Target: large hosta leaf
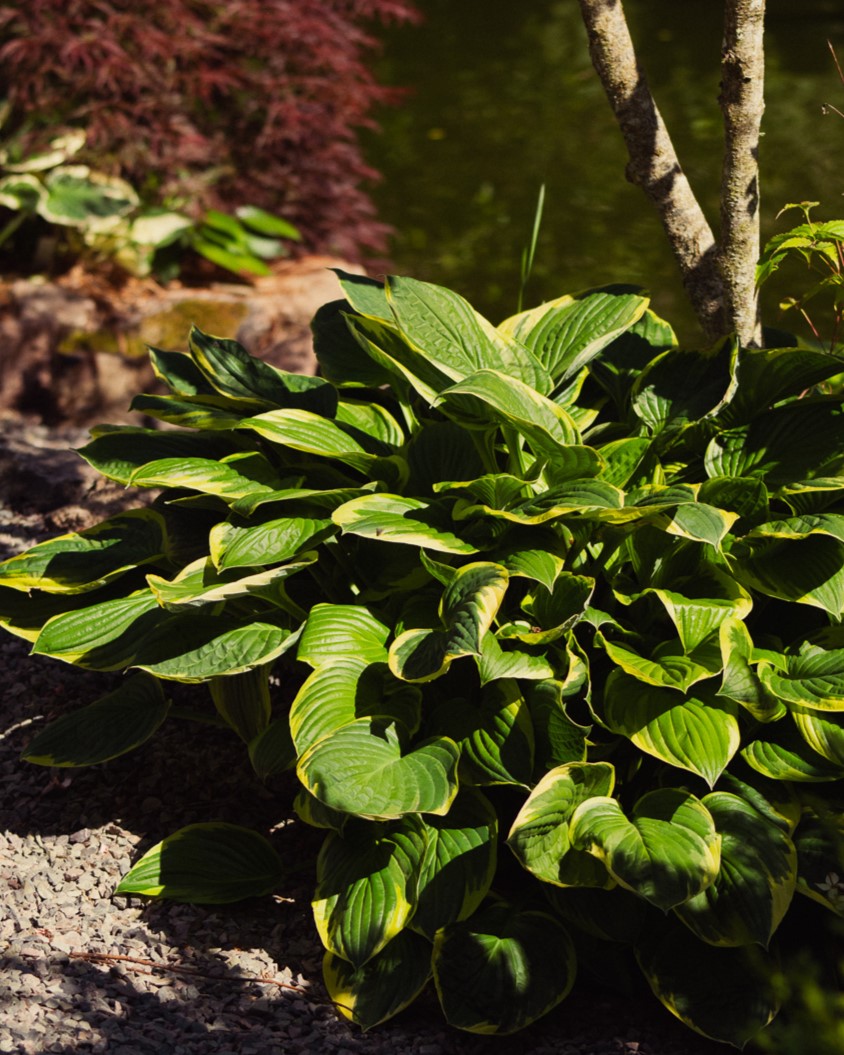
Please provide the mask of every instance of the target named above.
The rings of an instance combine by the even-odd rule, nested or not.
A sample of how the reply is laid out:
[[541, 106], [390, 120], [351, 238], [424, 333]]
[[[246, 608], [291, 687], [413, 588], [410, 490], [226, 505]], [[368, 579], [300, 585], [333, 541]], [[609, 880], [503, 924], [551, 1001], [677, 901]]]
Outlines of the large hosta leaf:
[[305, 410], [297, 409], [282, 409], [243, 420], [238, 428], [253, 430], [261, 436], [280, 446], [307, 453], [335, 459], [365, 473], [374, 463], [378, 455], [367, 449], [347, 431], [333, 420]]
[[511, 428], [526, 438], [536, 454], [551, 457], [564, 454], [566, 446], [580, 444], [579, 432], [569, 415], [553, 402], [511, 376], [492, 370], [482, 370], [441, 392], [436, 402], [447, 416], [469, 428], [488, 427], [492, 423]]
[[742, 799], [727, 792], [714, 792], [704, 797], [703, 802], [715, 820], [716, 829], [721, 837], [721, 867], [715, 882], [702, 893], [675, 908], [675, 913], [698, 937], [712, 945], [739, 946], [755, 942], [765, 947], [785, 915], [794, 893], [797, 869], [797, 853], [788, 834]]
[[460, 752], [454, 741], [443, 736], [423, 741], [404, 753], [395, 723], [383, 718], [362, 718], [346, 724], [316, 742], [299, 759], [297, 773], [303, 785], [322, 802], [334, 809], [373, 819], [390, 819], [417, 812], [446, 814], [457, 791], [457, 768]]
[[569, 834], [569, 824], [577, 807], [588, 799], [597, 796], [611, 796], [615, 777], [614, 768], [608, 763], [574, 762], [551, 769], [536, 785], [515, 819], [508, 835], [507, 844], [524, 867], [542, 881], [562, 887], [575, 886], [591, 886], [604, 887], [613, 884], [602, 863], [584, 850], [573, 848]]
[[730, 363], [734, 349], [729, 341], [722, 341], [709, 356], [687, 349], [672, 349], [658, 356], [641, 373], [632, 387], [631, 402], [635, 414], [657, 434], [670, 425], [674, 427], [697, 421], [716, 408], [727, 394], [731, 382]]
[[209, 558], [203, 557], [185, 567], [174, 579], [168, 580], [156, 575], [147, 575], [147, 583], [161, 606], [171, 611], [179, 611], [188, 608], [203, 608], [244, 597], [256, 597], [274, 601], [278, 595], [278, 588], [285, 579], [310, 566], [316, 559], [316, 553], [309, 553], [304, 559], [294, 563], [244, 576], [238, 573], [218, 574]]
[[570, 837], [573, 845], [589, 851], [603, 861], [612, 876], [621, 884], [664, 911], [684, 902], [705, 890], [716, 879], [720, 864], [720, 840], [711, 814], [696, 796], [678, 789], [664, 788], [645, 794], [635, 805], [629, 819], [615, 799], [607, 797], [590, 797], [577, 808], [570, 823]]
[[509, 579], [506, 568], [493, 563], [477, 562], [462, 566], [445, 590], [440, 605], [440, 616], [445, 628], [440, 630], [410, 629], [398, 636], [390, 647], [389, 660], [390, 668], [397, 677], [407, 681], [430, 681], [444, 673], [454, 659], [469, 655], [480, 656], [482, 643], [502, 601]]
[[844, 768], [844, 714], [824, 713], [799, 704], [790, 704], [789, 710], [799, 732], [811, 749], [837, 766]]
[[814, 648], [799, 655], [787, 657], [785, 670], [780, 670], [767, 663], [759, 664], [759, 675], [764, 685], [780, 700], [819, 711], [844, 711], [844, 649], [825, 650]]
[[728, 557], [731, 570], [743, 585], [766, 595], [823, 609], [837, 620], [844, 612], [844, 543], [827, 535], [815, 535], [797, 540], [752, 539], [736, 543]]
[[132, 426], [101, 426], [93, 431], [93, 440], [77, 451], [92, 467], [107, 477], [127, 486], [134, 471], [142, 466], [161, 459], [223, 458], [236, 452], [244, 447], [239, 438], [219, 432], [187, 432], [176, 430], [145, 429]]
[[835, 355], [809, 349], [788, 347], [790, 348], [740, 349], [735, 372], [738, 386], [718, 417], [729, 426], [749, 421], [752, 417], [789, 395], [798, 395], [844, 370], [844, 360]]
[[343, 1016], [366, 1030], [386, 1021], [408, 1006], [419, 994], [431, 977], [431, 944], [427, 939], [405, 929], [362, 966], [356, 967], [331, 952], [326, 952], [323, 963], [323, 978], [330, 998]]
[[165, 458], [144, 464], [132, 473], [129, 482], [131, 486], [183, 488], [233, 501], [248, 495], [271, 491], [278, 486], [278, 479], [270, 463], [259, 454], [234, 455], [223, 461], [206, 458]]
[[451, 1025], [473, 1033], [502, 1035], [515, 1032], [544, 1015], [564, 999], [573, 985], [575, 976], [575, 953], [570, 937], [562, 925], [546, 912], [519, 909], [499, 901], [478, 911], [466, 921], [453, 923], [439, 931], [435, 940], [433, 963], [435, 983], [446, 1018]]
[[687, 693], [649, 685], [620, 671], [614, 671], [607, 680], [604, 698], [604, 721], [612, 731], [627, 737], [640, 749], [672, 765], [698, 774], [712, 786], [740, 746], [740, 736], [736, 704], [731, 700], [715, 695], [714, 689], [697, 688]]
[[779, 1008], [773, 977], [772, 965], [759, 947], [719, 948], [701, 943], [697, 937], [681, 926], [668, 924], [643, 938], [637, 949], [638, 962], [655, 995], [674, 1015], [697, 1032], [740, 1049], [773, 1019]]
[[210, 693], [217, 712], [247, 745], [268, 728], [271, 717], [271, 703], [269, 686], [270, 665], [258, 666], [233, 676], [212, 678], [209, 683]]
[[690, 654], [711, 635], [715, 633], [723, 622], [729, 618], [743, 619], [750, 613], [752, 606], [751, 596], [734, 579], [712, 566], [702, 569], [699, 577], [682, 584], [678, 590], [656, 588], [647, 590], [659, 599], [675, 626], [685, 651]]
[[283, 876], [283, 866], [276, 852], [265, 838], [252, 830], [222, 822], [188, 825], [148, 850], [120, 882], [115, 891], [116, 895], [139, 895], [190, 903], [224, 904], [267, 894], [276, 889]]
[[587, 576], [575, 575], [569, 572], [561, 572], [550, 590], [543, 586], [527, 594], [521, 604], [522, 610], [530, 617], [528, 622], [516, 621], [502, 626], [500, 632], [501, 639], [515, 638], [527, 644], [547, 645], [561, 637], [579, 621], [589, 603], [595, 588], [595, 580]]
[[629, 287], [608, 287], [557, 299], [505, 320], [499, 327], [499, 331], [513, 336], [533, 352], [556, 381], [563, 381], [572, 376], [641, 318], [648, 306], [648, 298]]
[[331, 662], [341, 655], [353, 657], [366, 663], [386, 662], [387, 654], [386, 643], [391, 631], [363, 605], [326, 604], [316, 604], [311, 610], [302, 631], [296, 658], [315, 667]]
[[536, 761], [539, 766], [545, 769], [552, 769], [561, 764], [586, 761], [587, 740], [591, 727], [582, 725], [571, 718], [567, 711], [566, 700], [570, 687], [568, 683], [555, 680], [553, 676], [536, 682], [524, 688], [534, 730]]
[[431, 721], [433, 728], [457, 743], [460, 749], [460, 780], [480, 785], [499, 784], [528, 784], [533, 770], [534, 738], [530, 714], [518, 683], [511, 679], [504, 679], [485, 685], [480, 700], [449, 699], [434, 712]]
[[369, 663], [354, 656], [338, 654], [331, 662], [318, 666], [302, 685], [290, 707], [290, 729], [299, 755], [325, 736], [356, 719], [368, 717], [394, 718], [409, 733], [415, 732], [420, 720], [420, 689], [396, 680], [389, 672], [385, 663]]
[[327, 836], [317, 859], [317, 882], [312, 906], [319, 936], [327, 949], [356, 967], [364, 965], [402, 931], [412, 915], [416, 881], [425, 847], [425, 838], [415, 818], [409, 818], [388, 827], [358, 821], [348, 825], [343, 836], [333, 832]]
[[752, 768], [769, 779], [811, 783], [827, 783], [844, 777], [844, 767], [839, 763], [833, 762], [813, 749], [792, 724], [781, 721], [765, 728], [761, 735], [742, 749], [741, 755]]
[[432, 940], [440, 927], [471, 915], [486, 896], [494, 877], [497, 855], [497, 814], [486, 797], [475, 789], [463, 788], [445, 817], [422, 817], [427, 843], [417, 885], [417, 905], [411, 926]]
[[211, 559], [219, 570], [275, 564], [291, 559], [309, 547], [313, 547], [336, 530], [329, 519], [314, 519], [303, 517], [285, 517], [256, 524], [238, 521], [219, 522], [210, 532], [209, 541]]
[[36, 734], [22, 755], [23, 759], [35, 764], [59, 767], [79, 767], [97, 764], [119, 756], [141, 745], [151, 737], [167, 716], [170, 704], [165, 698], [158, 681], [145, 675], [136, 675], [125, 680], [117, 689], [85, 707], [61, 717]]
[[649, 685], [674, 689], [685, 692], [693, 685], [712, 676], [717, 670], [713, 671], [711, 663], [705, 666], [686, 655], [678, 655], [665, 649], [659, 650], [653, 658], [644, 657], [628, 646], [608, 641], [599, 633], [595, 640], [602, 645], [610, 659], [627, 674]]
[[366, 495], [346, 503], [333, 512], [333, 521], [345, 532], [365, 537], [406, 544], [436, 551], [459, 554], [471, 554], [477, 552], [477, 547], [461, 538], [454, 532], [446, 506], [440, 503], [386, 494]]
[[162, 559], [166, 548], [165, 521], [155, 510], [143, 509], [119, 514], [81, 532], [62, 535], [38, 544], [30, 549], [0, 563], [0, 585], [24, 591], [35, 589], [58, 594], [74, 594], [92, 591], [120, 576], [130, 569]]
[[718, 694], [733, 700], [749, 711], [757, 720], [765, 722], [775, 720], [785, 715], [785, 706], [779, 698], [764, 685], [752, 663], [753, 657], [753, 644], [748, 630], [742, 621], [730, 618], [724, 622], [719, 629], [720, 646], [723, 664], [723, 675], [721, 687]]

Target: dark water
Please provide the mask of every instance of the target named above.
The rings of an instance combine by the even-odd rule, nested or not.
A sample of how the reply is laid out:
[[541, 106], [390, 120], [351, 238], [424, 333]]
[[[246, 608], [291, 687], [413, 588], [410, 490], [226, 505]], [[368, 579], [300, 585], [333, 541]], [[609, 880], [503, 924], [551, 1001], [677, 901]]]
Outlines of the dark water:
[[[525, 295], [525, 306], [568, 292], [614, 281], [637, 282], [653, 291], [655, 307], [683, 333], [695, 330], [660, 224], [643, 194], [624, 180], [626, 152], [589, 58], [577, 0], [418, 0], [426, 23], [386, 34], [380, 74], [387, 82], [412, 89], [405, 105], [382, 116], [383, 135], [366, 139], [369, 159], [386, 177], [374, 193], [383, 218], [398, 229], [391, 252], [398, 271], [456, 288], [495, 322], [515, 311], [519, 285], [519, 259], [530, 232], [539, 185], [546, 183], [546, 205], [535, 267]], [[844, 0], [768, 0], [766, 107], [761, 161], [763, 238], [785, 227], [775, 215], [787, 201], [819, 200], [818, 219], [844, 216], [844, 118], [821, 112], [825, 102], [844, 110], [844, 92], [827, 47], [830, 38], [844, 64]], [[722, 0], [624, 0], [639, 53], [685, 169], [713, 226], [717, 225], [722, 138], [718, 93]], [[767, 298], [766, 323], [779, 324], [776, 295], [796, 290], [803, 277], [796, 271]]]

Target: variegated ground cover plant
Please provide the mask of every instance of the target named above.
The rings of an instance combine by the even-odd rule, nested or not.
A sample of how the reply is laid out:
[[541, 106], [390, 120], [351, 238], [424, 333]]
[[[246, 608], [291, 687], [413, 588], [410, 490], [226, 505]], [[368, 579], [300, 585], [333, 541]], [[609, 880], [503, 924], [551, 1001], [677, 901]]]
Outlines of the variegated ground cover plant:
[[[704, 352], [682, 348], [640, 290], [612, 286], [558, 299], [493, 326], [453, 292], [404, 277], [381, 282], [340, 274], [346, 299], [322, 308], [313, 323], [322, 377], [288, 375], [250, 357], [234, 342], [192, 332], [188, 354], [151, 351], [153, 365], [173, 394], [139, 396], [133, 407], [177, 428], [98, 427], [81, 455], [110, 479], [161, 492], [150, 506], [38, 546], [0, 565], [0, 613], [7, 629], [32, 641], [35, 652], [101, 671], [132, 671], [115, 692], [38, 732], [24, 756], [33, 763], [76, 766], [106, 761], [144, 742], [168, 716], [167, 682], [208, 683], [212, 708], [242, 740], [262, 779], [295, 767], [298, 815], [326, 833], [317, 863], [313, 915], [326, 951], [324, 981], [342, 1013], [368, 1028], [407, 1006], [432, 978], [449, 1023], [481, 1034], [515, 1032], [564, 1000], [577, 966], [613, 978], [637, 963], [659, 1000], [697, 1031], [740, 1047], [775, 1015], [776, 931], [796, 903], [843, 914], [844, 842], [844, 400], [821, 387], [844, 370], [838, 356], [802, 348], [742, 349], [729, 339]], [[263, 834], [204, 822], [177, 832], [141, 858], [117, 892], [216, 903], [268, 893], [283, 884], [284, 866]], [[269, 672], [291, 688], [289, 711], [272, 711]]]

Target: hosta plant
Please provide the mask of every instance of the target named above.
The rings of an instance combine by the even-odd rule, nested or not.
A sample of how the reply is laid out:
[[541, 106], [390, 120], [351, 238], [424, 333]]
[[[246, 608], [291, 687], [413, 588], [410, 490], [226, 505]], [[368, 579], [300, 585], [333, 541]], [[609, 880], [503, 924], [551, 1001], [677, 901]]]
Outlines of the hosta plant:
[[[321, 308], [313, 324], [322, 377], [291, 376], [249, 357], [236, 343], [193, 331], [187, 354], [152, 350], [153, 366], [172, 394], [138, 396], [133, 407], [176, 428], [100, 427], [80, 454], [103, 474], [129, 486], [160, 489], [152, 505], [40, 545], [0, 565], [0, 615], [8, 630], [33, 641], [33, 651], [97, 670], [131, 672], [116, 691], [38, 732], [24, 757], [39, 764], [77, 766], [108, 760], [146, 741], [168, 717], [168, 682], [208, 683], [208, 707], [240, 737], [260, 778], [295, 769], [300, 819], [324, 830], [312, 910], [325, 953], [324, 982], [342, 1013], [366, 1028], [390, 1018], [432, 981], [451, 1025], [485, 1034], [517, 1031], [565, 999], [578, 970], [617, 980], [641, 971], [657, 998], [695, 1030], [740, 1047], [775, 1016], [778, 929], [805, 909], [843, 913], [844, 837], [844, 399], [815, 389], [843, 369], [837, 355], [799, 348], [743, 349], [727, 338], [706, 352], [683, 348], [640, 290], [616, 286], [565, 296], [492, 325], [454, 292], [407, 278], [378, 281], [340, 274], [345, 299]], [[199, 819], [146, 853], [124, 878], [117, 892], [214, 903], [263, 894], [283, 886], [285, 866], [263, 834]], [[288, 688], [289, 705], [272, 707], [270, 673]]]

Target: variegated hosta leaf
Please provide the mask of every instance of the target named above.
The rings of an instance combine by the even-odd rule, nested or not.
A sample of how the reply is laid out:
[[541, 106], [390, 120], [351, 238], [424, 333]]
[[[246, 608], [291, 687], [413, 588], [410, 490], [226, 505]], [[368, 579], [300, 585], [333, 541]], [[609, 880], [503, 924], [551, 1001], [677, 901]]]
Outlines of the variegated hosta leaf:
[[[337, 387], [360, 386], [375, 388], [390, 383], [391, 373], [365, 354], [361, 354], [361, 345], [350, 332], [349, 319], [356, 323], [358, 316], [351, 316], [351, 306], [347, 300], [336, 300], [320, 306], [311, 322], [315, 353], [320, 367], [320, 375]], [[384, 310], [389, 316], [389, 309], [385, 306]]]
[[654, 994], [672, 1014], [698, 1033], [740, 1049], [773, 1019], [780, 1006], [775, 990], [773, 965], [759, 947], [719, 948], [701, 943], [698, 937], [679, 925], [667, 923], [664, 927], [647, 932], [637, 947], [637, 960]]
[[481, 685], [486, 685], [493, 681], [506, 678], [515, 678], [530, 681], [551, 678], [555, 676], [555, 668], [543, 653], [543, 648], [519, 647], [519, 642], [502, 642], [492, 633], [487, 633], [482, 641], [481, 656], [477, 660], [478, 669]]
[[81, 532], [62, 535], [38, 544], [26, 551], [0, 563], [0, 585], [22, 591], [36, 589], [49, 593], [72, 595], [92, 591], [122, 575], [127, 571], [162, 559], [167, 545], [164, 518], [154, 510], [142, 509], [119, 514]]
[[430, 681], [444, 673], [454, 659], [469, 655], [480, 656], [483, 640], [500, 606], [509, 581], [508, 573], [503, 566], [483, 561], [462, 566], [445, 590], [440, 605], [440, 615], [445, 628], [440, 630], [410, 629], [399, 635], [390, 646], [389, 655], [390, 668], [396, 676], [406, 681]]
[[733, 700], [749, 711], [758, 721], [767, 722], [780, 718], [786, 713], [784, 704], [764, 685], [751, 661], [753, 657], [753, 644], [748, 630], [741, 620], [730, 618], [720, 625], [719, 634], [723, 666], [723, 678], [718, 694]]
[[147, 583], [161, 606], [175, 612], [189, 608], [213, 607], [219, 603], [247, 597], [256, 597], [274, 602], [278, 596], [278, 587], [286, 579], [311, 565], [318, 558], [315, 553], [303, 554], [303, 559], [294, 563], [244, 576], [238, 572], [218, 574], [209, 558], [202, 557], [188, 565], [171, 580], [155, 575], [147, 575]]
[[734, 579], [715, 567], [706, 566], [698, 576], [686, 583], [678, 590], [654, 588], [643, 592], [652, 594], [658, 598], [676, 627], [685, 651], [690, 654], [711, 635], [715, 633], [723, 622], [728, 618], [744, 619], [752, 610], [752, 598]]
[[335, 420], [363, 434], [385, 447], [383, 453], [388, 453], [404, 444], [406, 438], [402, 427], [391, 413], [378, 403], [360, 401], [344, 398], [338, 403]]
[[101, 426], [93, 430], [93, 440], [77, 451], [91, 466], [108, 478], [127, 485], [134, 472], [144, 465], [170, 458], [185, 461], [196, 459], [220, 459], [235, 453], [243, 447], [238, 438], [222, 432], [190, 432], [139, 428], [132, 426]]
[[170, 705], [156, 679], [143, 675], [136, 675], [127, 679], [115, 690], [89, 705], [59, 718], [37, 733], [27, 746], [21, 758], [34, 764], [58, 767], [78, 767], [98, 764], [119, 756], [141, 745], [150, 738], [166, 718]]
[[471, 788], [463, 788], [445, 817], [421, 817], [427, 839], [426, 848], [418, 879], [416, 910], [410, 925], [432, 941], [437, 930], [448, 923], [465, 919], [473, 913], [485, 897], [493, 880], [496, 865], [498, 820], [496, 812], [483, 794]]
[[323, 978], [329, 997], [343, 1016], [365, 1030], [385, 1022], [412, 1003], [426, 985], [431, 976], [431, 944], [427, 939], [405, 929], [362, 966], [356, 968], [340, 957], [330, 952], [326, 953], [323, 962]]
[[431, 724], [438, 732], [456, 742], [460, 749], [460, 780], [479, 785], [500, 784], [529, 784], [533, 770], [534, 738], [530, 714], [517, 681], [510, 679], [503, 679], [484, 686], [480, 699], [469, 701], [457, 698], [448, 699], [432, 715]]
[[574, 762], [549, 770], [535, 787], [514, 821], [507, 839], [507, 844], [524, 867], [542, 881], [557, 886], [609, 887], [613, 882], [602, 863], [585, 850], [572, 847], [569, 831], [569, 824], [577, 807], [590, 798], [612, 795], [615, 777], [614, 767], [608, 763]]
[[844, 612], [844, 543], [828, 535], [816, 534], [799, 540], [757, 539], [736, 542], [728, 556], [728, 562], [733, 573], [742, 584], [750, 589], [775, 598], [804, 604], [823, 609], [837, 620]]
[[156, 377], [166, 385], [172, 393], [182, 396], [194, 396], [217, 397], [223, 402], [227, 398], [220, 395], [207, 379], [190, 354], [162, 350], [148, 345], [147, 348], [151, 365]]
[[546, 588], [549, 592], [553, 590], [555, 580], [564, 568], [564, 558], [546, 549], [535, 549], [518, 547], [505, 555], [496, 557], [496, 561], [505, 567], [511, 577], [521, 577], [537, 582]]
[[315, 667], [334, 661], [339, 656], [350, 656], [366, 663], [387, 662], [386, 642], [391, 631], [366, 608], [360, 605], [322, 604], [313, 606], [303, 627], [296, 658]]
[[48, 655], [79, 666], [102, 671], [122, 669], [131, 664], [145, 640], [158, 626], [175, 618], [160, 608], [155, 597], [150, 590], [142, 590], [125, 597], [103, 602], [54, 616], [45, 623], [34, 643], [32, 654]]
[[235, 428], [249, 412], [232, 410], [230, 404], [221, 396], [166, 396], [143, 394], [134, 397], [130, 405], [130, 410], [182, 427], [213, 430], [227, 430]]
[[716, 879], [720, 865], [720, 839], [712, 816], [700, 800], [688, 792], [672, 788], [663, 788], [646, 794], [635, 804], [630, 818], [626, 817], [617, 801], [608, 797], [589, 797], [575, 811], [570, 824], [570, 840], [575, 847], [587, 850], [603, 861], [613, 878], [657, 907], [665, 911], [701, 893]]
[[687, 693], [652, 686], [617, 670], [611, 673], [605, 686], [603, 719], [610, 730], [626, 737], [642, 750], [672, 765], [698, 774], [712, 787], [741, 744], [736, 705], [732, 700], [717, 696], [713, 689], [696, 688]]
[[250, 355], [236, 341], [210, 336], [193, 326], [189, 336], [189, 347], [192, 358], [206, 379], [219, 393], [236, 402], [252, 403], [256, 401], [268, 407], [299, 407], [332, 417], [337, 404], [337, 391], [321, 378], [286, 373]]
[[735, 350], [732, 340], [723, 340], [708, 356], [692, 350], [672, 349], [656, 357], [639, 375], [631, 390], [631, 405], [634, 413], [657, 435], [669, 426], [676, 427], [699, 421], [716, 408], [727, 394], [731, 384], [730, 367]]
[[369, 450], [333, 420], [307, 410], [288, 408], [274, 411], [243, 420], [238, 427], [251, 430], [275, 444], [290, 449], [337, 460], [361, 472], [369, 470], [381, 452]]
[[350, 722], [314, 743], [299, 759], [296, 773], [303, 785], [315, 796], [333, 809], [376, 820], [392, 819], [419, 812], [442, 815], [446, 813], [457, 792], [457, 766], [461, 752], [454, 741], [445, 737], [436, 737], [414, 745], [411, 750], [403, 751], [395, 722], [388, 719], [367, 717]]
[[[443, 391], [434, 403], [450, 418], [467, 428], [489, 428], [491, 424], [510, 428], [527, 440], [536, 455], [564, 457], [566, 446], [580, 444], [580, 433], [569, 415], [555, 403], [513, 377], [495, 370], [483, 369]], [[600, 463], [594, 458], [596, 468]]]
[[790, 722], [783, 720], [766, 727], [757, 739], [750, 742], [741, 751], [742, 757], [754, 770], [770, 779], [811, 783], [826, 783], [844, 778], [844, 767], [839, 763], [831, 761], [813, 749]]
[[0, 585], [0, 625], [9, 632], [29, 642], [34, 642], [45, 624], [51, 618], [84, 607], [90, 606], [91, 598], [84, 594], [50, 594], [39, 591], [25, 592]]
[[586, 760], [587, 740], [591, 727], [580, 725], [569, 716], [566, 707], [567, 684], [548, 677], [525, 687], [525, 697], [528, 704], [535, 736], [536, 762], [540, 768], [549, 769], [571, 762], [582, 762]]
[[115, 895], [159, 898], [195, 904], [225, 904], [270, 893], [278, 887], [283, 875], [282, 862], [269, 842], [255, 831], [223, 822], [192, 824], [169, 836], [145, 853], [120, 882], [115, 891]]
[[344, 532], [389, 542], [395, 542], [447, 553], [470, 554], [477, 552], [477, 548], [454, 533], [446, 504], [434, 501], [430, 502], [388, 494], [375, 494], [361, 497], [346, 503], [334, 511], [331, 519]]
[[679, 506], [674, 514], [661, 520], [661, 524], [668, 533], [695, 541], [703, 542], [718, 548], [732, 526], [738, 518], [738, 513], [726, 511], [700, 501]]
[[435, 984], [446, 1019], [453, 1026], [473, 1033], [506, 1035], [523, 1028], [548, 1012], [567, 996], [574, 982], [576, 967], [574, 947], [565, 928], [548, 913], [521, 909], [503, 902], [495, 902], [481, 909], [467, 920], [450, 924], [439, 931], [435, 939], [433, 962]]
[[529, 617], [529, 622], [515, 621], [504, 625], [498, 633], [502, 639], [515, 638], [525, 643], [546, 645], [560, 638], [578, 622], [590, 601], [595, 588], [595, 580], [587, 576], [575, 575], [569, 572], [560, 572], [550, 591], [543, 586], [525, 596], [521, 605], [522, 609]]
[[719, 791], [706, 795], [702, 801], [715, 820], [716, 829], [721, 838], [721, 868], [713, 884], [700, 894], [674, 909], [677, 916], [700, 938], [709, 944], [723, 946], [742, 946], [755, 942], [766, 948], [789, 907], [794, 892], [797, 872], [797, 854], [789, 835], [736, 795]]
[[552, 386], [550, 376], [533, 354], [516, 340], [498, 332], [461, 297], [448, 289], [406, 277], [389, 276], [386, 285], [387, 300], [403, 337], [427, 359], [455, 381], [459, 381], [480, 369], [493, 368], [543, 393], [549, 392]]
[[761, 681], [776, 697], [788, 704], [796, 704], [818, 711], [844, 711], [844, 649], [823, 650], [818, 648], [813, 648], [803, 653], [786, 657], [786, 670], [780, 670], [767, 663], [760, 664], [759, 673]]
[[613, 341], [623, 334], [643, 316], [649, 304], [648, 297], [631, 288], [619, 287], [587, 291], [576, 296], [561, 297], [507, 319], [499, 325], [499, 330], [518, 339], [536, 355], [557, 382], [572, 377]]
[[358, 968], [363, 966], [401, 932], [413, 914], [417, 879], [426, 844], [425, 836], [416, 818], [410, 817], [389, 826], [358, 821], [348, 825], [343, 836], [333, 832], [326, 837], [317, 860], [317, 880], [312, 906], [318, 932], [326, 949]]
[[317, 667], [304, 682], [290, 707], [290, 728], [298, 755], [302, 754], [319, 740], [350, 722], [367, 717], [389, 718], [398, 721], [407, 734], [413, 734], [419, 726], [421, 693], [418, 688], [396, 680], [390, 673], [385, 663], [368, 663], [351, 655], [338, 654], [333, 660]]
[[768, 522], [758, 525], [743, 537], [749, 539], [764, 538], [792, 540], [806, 538], [813, 535], [829, 536], [844, 543], [844, 515], [833, 513], [820, 513], [796, 516]]
[[627, 674], [646, 684], [686, 692], [692, 685], [709, 678], [719, 671], [712, 669], [712, 664], [705, 666], [688, 656], [673, 654], [664, 649], [658, 649], [653, 658], [649, 659], [640, 655], [633, 649], [625, 645], [608, 641], [600, 632], [596, 636], [596, 640], [605, 650], [610, 659]]
[[778, 402], [788, 395], [798, 395], [827, 379], [844, 370], [844, 360], [833, 354], [801, 348], [741, 349], [736, 366], [737, 387], [729, 402], [719, 415], [719, 419], [729, 426], [749, 421], [753, 416]]
[[221, 462], [210, 458], [165, 458], [147, 463], [133, 472], [129, 480], [130, 486], [151, 487], [183, 488], [233, 501], [252, 494], [272, 491], [278, 484], [278, 477], [270, 464], [263, 456], [253, 453], [235, 455]]
[[798, 871], [797, 890], [844, 919], [844, 822], [840, 811], [807, 807], [794, 834], [798, 857]]
[[844, 714], [823, 712], [798, 704], [791, 704], [788, 709], [800, 734], [811, 749], [835, 765], [844, 769]]
[[263, 566], [293, 559], [308, 548], [316, 545], [334, 532], [331, 521], [327, 519], [314, 519], [302, 517], [284, 517], [257, 524], [239, 520], [222, 522], [212, 528], [209, 538], [211, 560], [220, 571], [232, 568]]
[[[616, 512], [624, 519], [624, 495], [619, 489], [598, 479], [571, 480], [502, 509], [477, 503], [467, 499], [459, 499], [454, 508], [454, 518], [458, 521], [476, 517], [480, 512], [490, 517], [526, 525], [543, 524], [575, 515], [588, 519], [612, 519]], [[642, 514], [633, 510], [632, 518], [639, 518]]]
[[619, 488], [625, 487], [635, 475], [651, 447], [651, 439], [644, 437], [630, 437], [605, 444], [599, 448], [599, 453], [605, 464], [600, 474], [602, 479]]
[[217, 711], [227, 724], [248, 744], [266, 729], [270, 722], [271, 710], [269, 683], [270, 665], [263, 665], [229, 677], [213, 677], [209, 683], [210, 693]]
[[239, 623], [232, 618], [218, 617], [198, 613], [185, 616], [174, 616], [146, 639], [138, 649], [132, 665], [166, 680], [189, 682], [202, 682], [218, 676], [240, 674], [260, 665], [270, 663], [296, 645], [299, 635], [284, 624], [285, 615], [277, 620], [270, 614]]
[[753, 478], [717, 476], [709, 479], [702, 484], [698, 493], [699, 501], [736, 514], [743, 518], [767, 518], [770, 495], [763, 481]]

